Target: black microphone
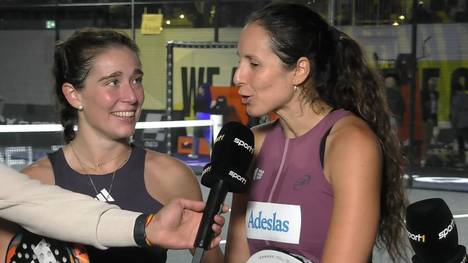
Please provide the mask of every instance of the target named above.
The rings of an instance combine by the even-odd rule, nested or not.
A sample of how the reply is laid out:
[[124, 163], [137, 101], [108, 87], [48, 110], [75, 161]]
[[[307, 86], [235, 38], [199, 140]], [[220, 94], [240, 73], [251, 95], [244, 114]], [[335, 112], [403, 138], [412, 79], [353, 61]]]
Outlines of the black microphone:
[[415, 254], [412, 258], [412, 263], [467, 263], [466, 247], [458, 244], [458, 237], [457, 228], [452, 214], [445, 201], [439, 198], [432, 198], [419, 201], [409, 205], [406, 211], [406, 225], [408, 237]]
[[228, 192], [240, 193], [247, 191], [249, 181], [246, 174], [253, 156], [254, 150], [254, 135], [250, 129], [238, 122], [229, 122], [223, 126], [214, 142], [211, 157], [211, 163], [209, 163], [203, 168], [201, 183], [206, 186], [211, 188], [194, 244], [195, 251], [192, 263], [201, 261], [205, 249], [209, 247], [213, 234], [211, 227], [214, 222], [214, 216], [219, 212], [221, 207]]

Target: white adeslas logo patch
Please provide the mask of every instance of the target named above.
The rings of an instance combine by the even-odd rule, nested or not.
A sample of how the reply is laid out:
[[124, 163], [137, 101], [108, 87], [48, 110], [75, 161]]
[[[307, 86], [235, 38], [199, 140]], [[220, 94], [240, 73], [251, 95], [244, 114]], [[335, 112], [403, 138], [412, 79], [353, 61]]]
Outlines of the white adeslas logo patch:
[[299, 244], [301, 225], [301, 211], [300, 206], [296, 205], [281, 204], [261, 202], [254, 202], [252, 201], [248, 203], [246, 214], [246, 219], [247, 237], [251, 239], [256, 239], [295, 244]]

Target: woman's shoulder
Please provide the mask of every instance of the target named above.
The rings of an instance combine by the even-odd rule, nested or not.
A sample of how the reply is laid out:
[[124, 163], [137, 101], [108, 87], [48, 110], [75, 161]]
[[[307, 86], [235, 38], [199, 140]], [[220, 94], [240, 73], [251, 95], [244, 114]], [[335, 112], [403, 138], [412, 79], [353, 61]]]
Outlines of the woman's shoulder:
[[170, 154], [163, 153], [148, 149], [145, 149], [146, 153], [145, 162], [145, 166], [153, 167], [155, 171], [163, 171], [167, 172], [172, 171], [181, 171], [185, 172], [190, 169], [184, 162], [179, 159], [169, 155]]
[[351, 164], [352, 163], [371, 162], [380, 163], [382, 156], [382, 148], [378, 137], [364, 120], [354, 115], [349, 115], [337, 121], [331, 130], [327, 140], [325, 148], [326, 155], [325, 159], [328, 159], [328, 164], [334, 166], [343, 163]]
[[199, 190], [199, 186], [193, 170], [186, 164], [182, 161], [165, 153], [161, 153], [147, 149], [145, 161], [145, 173], [154, 184], [164, 186], [177, 196], [183, 195], [179, 197], [189, 197], [182, 194], [185, 191]]
[[358, 117], [352, 115], [339, 119], [330, 132], [325, 145], [324, 174], [333, 187], [336, 193], [341, 192], [349, 193], [356, 190], [363, 189], [362, 187], [370, 187], [366, 190], [375, 190], [374, 186], [377, 186], [381, 176], [383, 161], [383, 149], [377, 136], [365, 121]]
[[341, 147], [347, 145], [358, 145], [365, 142], [370, 143], [378, 143], [377, 137], [367, 123], [362, 119], [354, 115], [348, 115], [338, 120], [332, 128], [330, 132], [329, 138], [334, 141], [339, 143]]
[[32, 163], [25, 167], [21, 170], [21, 173], [23, 173], [34, 179], [36, 179], [42, 182], [43, 183], [50, 184], [54, 184], [54, 178], [53, 169], [50, 161], [48, 157], [46, 156]]

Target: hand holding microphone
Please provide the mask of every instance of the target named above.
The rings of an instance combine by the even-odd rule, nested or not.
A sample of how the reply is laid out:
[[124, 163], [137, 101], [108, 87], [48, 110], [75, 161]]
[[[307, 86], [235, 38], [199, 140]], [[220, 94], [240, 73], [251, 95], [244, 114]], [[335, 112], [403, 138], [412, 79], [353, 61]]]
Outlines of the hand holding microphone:
[[246, 174], [253, 156], [254, 150], [254, 136], [250, 129], [243, 125], [237, 122], [229, 122], [223, 126], [216, 139], [212, 150], [211, 161], [203, 170], [201, 182], [204, 185], [211, 188], [197, 235], [194, 243], [195, 251], [192, 263], [201, 262], [202, 257], [205, 249], [207, 249], [211, 241], [213, 234], [211, 228], [213, 221], [214, 215], [218, 213], [228, 192], [233, 192], [238, 193], [247, 191], [248, 181]]
[[407, 207], [406, 216], [406, 225], [408, 233], [408, 237], [415, 254], [412, 259], [412, 263], [464, 263], [468, 262], [467, 258], [466, 249], [464, 246], [458, 244], [458, 237], [457, 228], [451, 212], [446, 203], [441, 198], [433, 198], [415, 202]]

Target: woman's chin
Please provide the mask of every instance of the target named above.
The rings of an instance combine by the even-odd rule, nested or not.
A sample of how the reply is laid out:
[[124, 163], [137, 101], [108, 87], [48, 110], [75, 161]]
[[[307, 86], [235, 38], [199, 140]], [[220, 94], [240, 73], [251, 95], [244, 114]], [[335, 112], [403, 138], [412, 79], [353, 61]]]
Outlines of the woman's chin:
[[267, 114], [269, 112], [265, 112], [257, 109], [247, 107], [246, 110], [247, 115], [254, 118], [258, 118], [263, 116]]

